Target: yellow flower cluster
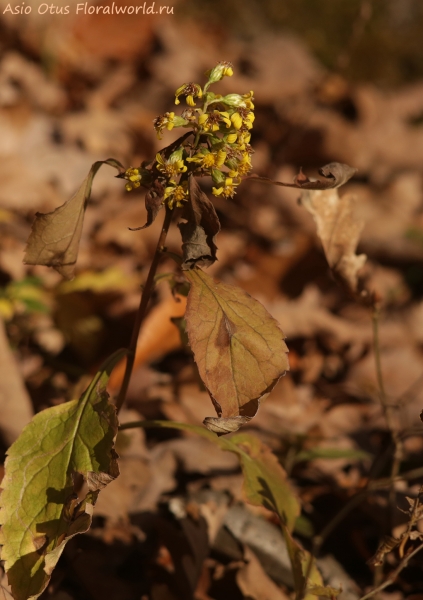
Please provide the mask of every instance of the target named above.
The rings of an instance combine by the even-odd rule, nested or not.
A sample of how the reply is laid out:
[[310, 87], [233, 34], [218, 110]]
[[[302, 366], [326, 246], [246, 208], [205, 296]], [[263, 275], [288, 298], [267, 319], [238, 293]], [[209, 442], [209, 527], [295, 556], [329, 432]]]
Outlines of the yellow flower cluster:
[[[204, 87], [192, 82], [184, 84], [175, 91], [175, 104], [179, 105], [183, 96], [188, 106], [179, 117], [173, 112], [165, 113], [154, 120], [154, 127], [160, 140], [165, 129], [169, 131], [179, 127], [191, 130], [191, 140], [189, 133], [181, 138], [181, 146], [171, 153], [165, 149], [157, 154], [153, 167], [165, 190], [163, 201], [170, 207], [179, 206], [188, 199], [188, 190], [187, 183], [189, 175], [211, 176], [213, 183], [212, 191], [215, 196], [233, 197], [240, 182], [251, 170], [251, 155], [253, 151], [250, 145], [251, 132], [255, 117], [252, 91], [242, 95], [234, 93], [223, 96], [209, 91], [210, 86], [223, 78], [233, 76], [233, 68], [231, 63], [225, 61], [219, 63], [207, 73], [208, 79]], [[129, 168], [124, 176], [128, 182], [125, 188], [129, 190], [142, 184], [141, 176], [137, 169]]]

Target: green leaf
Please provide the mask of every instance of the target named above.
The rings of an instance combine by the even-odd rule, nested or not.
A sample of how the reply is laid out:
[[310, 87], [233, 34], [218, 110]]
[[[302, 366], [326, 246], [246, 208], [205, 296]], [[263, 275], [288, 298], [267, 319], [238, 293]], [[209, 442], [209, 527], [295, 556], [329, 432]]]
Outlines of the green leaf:
[[244, 485], [243, 489], [246, 497], [251, 504], [264, 507], [275, 512], [289, 531], [293, 530], [297, 518], [300, 512], [300, 507], [297, 499], [287, 480], [286, 473], [271, 450], [257, 438], [248, 434], [236, 434], [228, 441], [236, 447], [233, 451], [237, 453], [239, 457], [244, 476]]
[[[90, 526], [92, 509], [100, 490], [119, 475], [114, 446], [114, 439], [117, 432], [117, 420], [115, 408], [109, 401], [106, 386], [112, 368], [122, 357], [125, 351], [118, 351], [107, 360], [79, 400], [71, 401], [44, 411], [36, 415], [9, 450], [5, 465], [5, 476], [2, 484], [3, 490], [0, 500], [0, 522], [2, 526], [2, 555], [14, 598], [20, 600], [38, 597], [47, 586], [51, 574], [68, 540], [76, 534], [86, 531]], [[74, 489], [80, 489], [81, 475], [89, 490], [83, 498], [78, 498]]]
[[286, 527], [282, 527], [283, 532], [291, 564], [294, 581], [294, 585], [297, 599], [311, 600], [315, 593], [309, 594], [307, 589], [311, 586], [318, 586], [323, 588], [323, 580], [321, 575], [311, 554], [302, 548], [298, 542], [294, 540], [291, 534]]
[[239, 288], [226, 284], [216, 282], [201, 270], [195, 269], [184, 273], [191, 285], [185, 318], [187, 323], [187, 332], [201, 378], [207, 388], [219, 417], [227, 418], [238, 417], [252, 417], [256, 414], [261, 399], [271, 391], [281, 377], [289, 368], [287, 356], [288, 350], [284, 341], [285, 337], [278, 323], [259, 302]]
[[107, 164], [114, 167], [121, 172], [125, 169], [119, 162], [112, 158], [105, 161], [98, 161], [93, 164], [87, 177], [73, 197], [52, 212], [44, 214], [37, 213], [25, 250], [24, 263], [34, 265], [44, 265], [53, 267], [65, 278], [72, 279], [74, 275], [74, 268], [77, 258], [85, 211], [90, 194], [94, 177], [101, 166]]
[[295, 457], [295, 462], [299, 462], [312, 460], [321, 458], [328, 459], [338, 459], [342, 458], [354, 460], [365, 460], [371, 458], [372, 455], [362, 450], [352, 449], [325, 448], [318, 447], [300, 451]]

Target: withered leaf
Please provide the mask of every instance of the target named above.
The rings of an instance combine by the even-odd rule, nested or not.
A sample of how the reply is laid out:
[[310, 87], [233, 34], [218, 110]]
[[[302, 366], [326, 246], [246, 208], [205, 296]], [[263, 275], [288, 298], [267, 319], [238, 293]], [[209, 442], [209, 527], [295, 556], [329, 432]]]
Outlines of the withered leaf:
[[183, 251], [184, 261], [182, 265], [183, 270], [191, 269], [195, 265], [209, 266], [217, 260], [216, 255], [217, 248], [214, 242], [214, 238], [220, 230], [220, 224], [214, 206], [208, 197], [201, 189], [194, 177], [190, 175], [189, 180], [189, 200], [183, 211], [182, 218], [186, 219], [187, 223], [179, 223], [179, 228], [181, 232], [183, 243], [182, 247]]
[[384, 536], [374, 556], [373, 556], [366, 562], [370, 565], [376, 566], [380, 566], [384, 564], [385, 555], [389, 553], [399, 545], [401, 541], [401, 538], [396, 538], [392, 536]]
[[142, 226], [134, 228], [128, 228], [132, 231], [136, 231], [144, 229], [150, 226], [154, 221], [158, 213], [163, 206], [164, 187], [160, 181], [155, 180], [150, 188], [147, 192], [145, 198], [145, 207], [147, 211], [147, 219], [146, 223]]
[[246, 177], [245, 180], [250, 181], [258, 181], [269, 184], [286, 187], [297, 188], [307, 190], [322, 190], [333, 189], [341, 186], [354, 176], [357, 171], [357, 169], [341, 163], [333, 162], [320, 168], [319, 173], [326, 179], [322, 180], [310, 180], [300, 169], [300, 173], [294, 178], [294, 183], [289, 183], [274, 181], [269, 178], [257, 176]]
[[193, 269], [184, 274], [191, 284], [186, 313], [187, 331], [190, 344], [202, 379], [209, 393], [219, 417], [253, 417], [257, 412], [260, 400], [271, 391], [279, 379], [289, 368], [285, 337], [278, 323], [259, 302], [237, 287], [215, 281], [199, 269]]
[[322, 243], [329, 266], [336, 277], [353, 293], [357, 293], [359, 281], [358, 272], [363, 266], [367, 257], [363, 254], [359, 255], [355, 254], [359, 239], [364, 223], [353, 215], [353, 211], [355, 199], [350, 193], [340, 198], [337, 189], [321, 191], [306, 191], [302, 193], [300, 203], [312, 214], [317, 226], [317, 233]]
[[241, 416], [235, 416], [226, 418], [206, 417], [203, 421], [203, 423], [207, 429], [217, 434], [218, 436], [223, 435], [237, 431], [241, 426], [247, 423], [251, 420], [251, 417]]
[[74, 275], [74, 269], [77, 258], [82, 230], [85, 211], [91, 192], [93, 180], [100, 167], [104, 164], [110, 165], [122, 172], [125, 168], [116, 160], [111, 158], [104, 161], [98, 161], [93, 164], [88, 175], [74, 196], [52, 212], [44, 214], [37, 213], [25, 250], [24, 263], [34, 265], [44, 265], [53, 267], [65, 278], [72, 279]]

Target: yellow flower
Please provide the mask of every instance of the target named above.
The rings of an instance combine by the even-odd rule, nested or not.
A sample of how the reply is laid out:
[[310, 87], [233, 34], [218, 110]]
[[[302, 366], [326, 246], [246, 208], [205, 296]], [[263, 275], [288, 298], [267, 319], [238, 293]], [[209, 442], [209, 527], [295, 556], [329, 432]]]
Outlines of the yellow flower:
[[187, 162], [193, 162], [200, 163], [201, 167], [209, 169], [222, 166], [224, 164], [226, 157], [226, 151], [220, 150], [216, 152], [197, 153], [192, 158], [186, 158]]
[[243, 123], [243, 121], [241, 115], [240, 116], [239, 112], [236, 112], [232, 114], [230, 118], [232, 125], [236, 130], [239, 130], [241, 127]]
[[214, 132], [219, 130], [220, 124], [221, 122], [225, 123], [227, 128], [231, 127], [231, 123], [228, 112], [223, 111], [219, 111], [215, 110], [210, 113], [204, 113], [198, 118], [198, 123], [204, 131], [210, 131]]
[[232, 177], [227, 177], [223, 185], [217, 188], [213, 187], [212, 192], [216, 197], [221, 195], [226, 198], [231, 197], [236, 193], [235, 187], [240, 183], [235, 181]]
[[189, 84], [184, 84], [177, 89], [175, 93], [175, 103], [176, 105], [180, 104], [179, 96], [182, 95], [186, 96], [186, 101], [188, 105], [192, 107], [196, 105], [193, 98], [201, 98], [203, 94], [202, 90], [199, 84], [193, 83], [187, 83]]
[[153, 121], [155, 129], [157, 133], [158, 139], [162, 139], [162, 133], [163, 129], [172, 130], [174, 126], [174, 122], [175, 112], [168, 112], [163, 115], [158, 117]]
[[130, 192], [132, 189], [140, 187], [141, 183], [140, 182], [142, 178], [140, 173], [140, 169], [131, 167], [125, 171], [123, 177], [129, 181], [125, 186], [126, 191]]
[[229, 133], [224, 139], [225, 142], [229, 144], [233, 144], [237, 141], [238, 137], [237, 133]]
[[182, 185], [177, 185], [175, 181], [170, 181], [170, 185], [165, 188], [163, 199], [163, 203], [167, 203], [170, 209], [173, 209], [175, 202], [177, 207], [182, 207], [182, 203], [187, 201], [188, 194], [186, 186], [188, 185], [185, 181]]
[[242, 96], [244, 100], [245, 104], [248, 109], [252, 110], [254, 109], [254, 105], [252, 101], [253, 99], [253, 91], [248, 92], [250, 93], [245, 94]]
[[229, 77], [233, 75], [233, 66], [231, 62], [225, 61], [221, 61], [212, 69], [207, 73], [209, 77], [208, 85], [219, 81], [225, 76]]
[[187, 171], [187, 167], [182, 159], [171, 156], [168, 160], [164, 160], [161, 154], [159, 152], [156, 156], [157, 168], [161, 173], [167, 177], [170, 177], [178, 175]]
[[243, 176], [248, 174], [252, 167], [250, 157], [248, 153], [244, 153], [242, 160], [238, 163], [238, 172], [239, 176]]

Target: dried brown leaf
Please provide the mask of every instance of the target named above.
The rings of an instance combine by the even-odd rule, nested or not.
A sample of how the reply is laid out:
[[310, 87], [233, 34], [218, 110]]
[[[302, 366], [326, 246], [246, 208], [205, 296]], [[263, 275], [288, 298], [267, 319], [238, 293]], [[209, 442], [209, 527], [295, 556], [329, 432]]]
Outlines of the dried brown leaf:
[[216, 261], [216, 252], [217, 248], [214, 242], [214, 238], [220, 230], [220, 224], [214, 206], [206, 194], [202, 191], [195, 178], [192, 175], [189, 179], [189, 201], [184, 210], [182, 216], [187, 222], [178, 224], [182, 236], [184, 261], [182, 265], [182, 269], [189, 269], [196, 265], [209, 266]]
[[158, 213], [163, 206], [164, 186], [157, 180], [155, 180], [151, 187], [147, 192], [145, 198], [145, 207], [147, 211], [147, 220], [145, 225], [135, 228], [128, 228], [132, 231], [136, 231], [144, 229], [150, 226], [154, 221]]
[[259, 302], [240, 289], [223, 283], [218, 283], [198, 268], [185, 273], [191, 284], [186, 313], [187, 332], [200, 375], [209, 393], [219, 417], [252, 417], [256, 414], [261, 399], [271, 391], [279, 379], [288, 369], [287, 349], [280, 326]]
[[363, 266], [367, 258], [364, 254], [356, 255], [356, 250], [364, 223], [353, 215], [353, 209], [355, 200], [353, 196], [348, 194], [340, 198], [336, 189], [320, 191], [305, 191], [301, 197], [301, 204], [312, 214], [317, 226], [317, 232], [322, 244], [329, 265], [335, 275], [350, 291], [355, 293], [359, 291], [359, 278], [358, 273]]
[[74, 269], [77, 258], [85, 211], [90, 194], [94, 177], [101, 166], [107, 164], [114, 167], [120, 171], [124, 170], [123, 166], [113, 158], [105, 161], [98, 161], [93, 164], [87, 177], [73, 197], [52, 212], [44, 214], [36, 213], [36, 217], [28, 240], [24, 258], [25, 264], [50, 266], [54, 268], [65, 278], [72, 279], [74, 275]]

